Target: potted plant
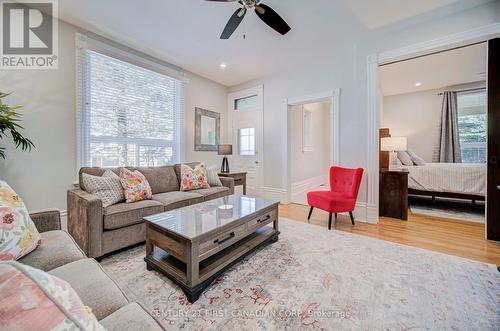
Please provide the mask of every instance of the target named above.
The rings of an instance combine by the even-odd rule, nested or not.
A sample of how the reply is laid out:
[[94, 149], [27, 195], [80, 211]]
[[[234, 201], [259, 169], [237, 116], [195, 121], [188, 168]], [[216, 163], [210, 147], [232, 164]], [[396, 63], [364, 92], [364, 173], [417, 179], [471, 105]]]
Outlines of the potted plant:
[[[22, 151], [30, 151], [34, 146], [33, 142], [29, 139], [24, 136], [18, 131], [24, 129], [19, 123], [21, 120], [21, 115], [15, 111], [22, 106], [9, 106], [4, 104], [2, 99], [10, 94], [0, 92], [0, 140], [6, 138], [9, 132], [16, 147], [17, 148], [21, 148]], [[0, 146], [0, 157], [5, 159], [5, 148]]]

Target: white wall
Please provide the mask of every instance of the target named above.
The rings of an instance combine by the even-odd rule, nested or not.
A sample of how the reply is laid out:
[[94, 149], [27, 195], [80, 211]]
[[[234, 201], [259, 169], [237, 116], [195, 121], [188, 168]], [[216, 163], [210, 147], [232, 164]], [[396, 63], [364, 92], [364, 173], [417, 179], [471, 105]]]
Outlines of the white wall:
[[[264, 85], [264, 140], [274, 144], [267, 144], [264, 153], [264, 187], [285, 189], [281, 169], [286, 161], [282, 152], [281, 135], [281, 107], [283, 99], [308, 95], [341, 87], [340, 114], [340, 165], [350, 167], [362, 166], [366, 169], [367, 163], [368, 124], [367, 75], [367, 56], [453, 34], [500, 21], [500, 2], [492, 2], [487, 4], [444, 17], [421, 19], [417, 24], [415, 19], [408, 23], [397, 24], [384, 28], [369, 31], [361, 38], [340, 45], [327, 54], [318, 54], [311, 50], [311, 56], [304, 62], [304, 66], [295, 70], [268, 76], [230, 88], [230, 92], [262, 84]], [[367, 201], [366, 174], [359, 193], [358, 201], [362, 203]], [[367, 215], [359, 215], [362, 219]]]
[[328, 172], [330, 162], [331, 146], [330, 140], [324, 138], [330, 136], [330, 102], [304, 104], [304, 110], [311, 111], [312, 117], [312, 134], [311, 138], [313, 149], [304, 153], [302, 140], [303, 138], [303, 116], [302, 105], [298, 106], [293, 106], [289, 113], [290, 119], [289, 137], [290, 151], [290, 173], [292, 186], [296, 183], [322, 176], [325, 177]]
[[[30, 210], [55, 207], [66, 211], [66, 192], [77, 178], [76, 161], [75, 46], [75, 33], [84, 31], [64, 22], [59, 23], [59, 70], [0, 70], [0, 91], [13, 92], [6, 100], [13, 105], [22, 105], [24, 133], [35, 143], [36, 147], [30, 154], [14, 149], [11, 143], [5, 140], [1, 141], [2, 146], [8, 147], [6, 161], [0, 160], [0, 179], [7, 181], [21, 196]], [[224, 122], [227, 108], [227, 89], [223, 86], [188, 72], [186, 74], [189, 82], [186, 86], [185, 97], [185, 159], [189, 161], [198, 160], [206, 160], [208, 164], [219, 162], [215, 152], [194, 152], [194, 108], [199, 107], [219, 112]], [[226, 127], [221, 125], [221, 136], [226, 137]]]
[[427, 162], [432, 162], [434, 152], [439, 136], [439, 132], [442, 96], [438, 96], [439, 90], [429, 90], [413, 93], [409, 93], [391, 96], [387, 96], [383, 98], [383, 108], [382, 123], [381, 127], [385, 128], [389, 128], [392, 136], [402, 136], [407, 137], [408, 143], [408, 148], [412, 150]]
[[441, 92], [448, 90], [459, 91], [465, 89], [481, 88], [485, 86], [485, 82], [474, 82], [412, 93], [407, 93], [383, 97], [383, 103], [381, 121], [381, 127], [385, 128], [389, 128], [392, 136], [403, 136], [408, 138], [408, 148], [412, 150], [427, 162], [432, 162], [434, 153], [439, 139], [439, 130], [441, 117], [442, 97]]

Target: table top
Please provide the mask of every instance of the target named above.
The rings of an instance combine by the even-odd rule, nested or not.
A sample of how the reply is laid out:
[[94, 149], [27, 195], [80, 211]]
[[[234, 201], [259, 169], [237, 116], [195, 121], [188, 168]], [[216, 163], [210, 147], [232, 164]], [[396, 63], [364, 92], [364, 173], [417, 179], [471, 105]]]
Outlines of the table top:
[[193, 205], [145, 217], [143, 218], [147, 223], [151, 223], [173, 233], [190, 240], [199, 236], [227, 225], [249, 215], [257, 213], [257, 212], [273, 205], [277, 205], [279, 201], [244, 195], [235, 194], [228, 196], [207, 201]]

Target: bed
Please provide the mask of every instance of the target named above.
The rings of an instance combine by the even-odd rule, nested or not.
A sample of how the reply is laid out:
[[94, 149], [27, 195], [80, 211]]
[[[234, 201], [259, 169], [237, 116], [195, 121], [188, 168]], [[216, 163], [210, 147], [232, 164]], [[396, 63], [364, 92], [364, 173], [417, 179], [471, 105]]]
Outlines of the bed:
[[486, 164], [445, 163], [426, 163], [425, 165], [419, 166], [399, 166], [409, 171], [408, 184], [409, 194], [431, 196], [433, 200], [437, 197], [442, 197], [472, 200], [473, 204], [476, 200], [485, 201], [486, 183]]
[[[431, 196], [433, 200], [437, 197], [471, 200], [474, 205], [476, 201], [484, 201], [486, 192], [486, 174], [487, 168], [486, 164], [445, 163], [426, 163], [425, 165], [417, 166], [398, 166], [409, 170], [408, 183], [408, 194], [413, 195]], [[388, 167], [389, 161], [388, 152], [380, 151], [379, 160], [381, 169]], [[381, 128], [379, 138], [391, 136], [388, 128]]]

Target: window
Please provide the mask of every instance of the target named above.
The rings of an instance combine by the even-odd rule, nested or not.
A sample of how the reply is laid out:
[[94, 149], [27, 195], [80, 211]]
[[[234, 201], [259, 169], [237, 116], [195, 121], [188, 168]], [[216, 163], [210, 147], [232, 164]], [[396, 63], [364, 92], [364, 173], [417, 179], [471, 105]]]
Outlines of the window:
[[239, 136], [238, 134], [239, 140], [239, 154], [242, 155], [255, 155], [255, 128], [242, 128], [238, 130]]
[[112, 57], [91, 49], [81, 48], [77, 51], [79, 55], [79, 89], [78, 93], [80, 100], [78, 127], [79, 166], [97, 166], [102, 167], [125, 166], [157, 166], [179, 162], [181, 151], [181, 128], [183, 103], [182, 98], [183, 82], [161, 73]]
[[252, 96], [246, 97], [234, 100], [234, 109], [237, 110], [249, 109], [253, 108], [257, 108], [258, 95], [254, 95]]
[[485, 89], [472, 92], [457, 93], [458, 121], [460, 142], [462, 158], [462, 163], [486, 163], [486, 147], [487, 127], [486, 98]]

